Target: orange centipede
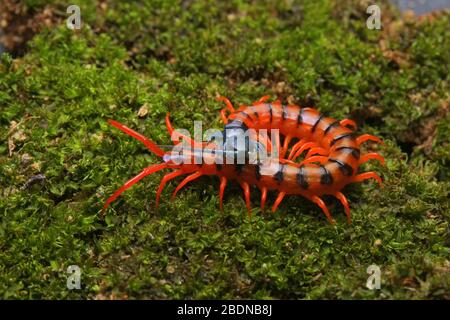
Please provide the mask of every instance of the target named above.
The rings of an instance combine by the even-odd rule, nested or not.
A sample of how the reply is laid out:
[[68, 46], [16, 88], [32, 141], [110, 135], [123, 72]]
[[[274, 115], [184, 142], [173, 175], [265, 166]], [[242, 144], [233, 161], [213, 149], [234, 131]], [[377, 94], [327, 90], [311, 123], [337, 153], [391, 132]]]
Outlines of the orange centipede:
[[[368, 134], [355, 136], [356, 123], [348, 118], [341, 121], [325, 116], [313, 108], [304, 108], [294, 105], [284, 105], [280, 101], [268, 102], [269, 96], [264, 96], [249, 106], [241, 105], [237, 111], [226, 97], [218, 97], [226, 106], [219, 112], [225, 125], [223, 135], [225, 143], [240, 130], [269, 130], [278, 129], [284, 140], [282, 146], [278, 140], [275, 144], [279, 152], [279, 157], [268, 161], [253, 163], [248, 162], [243, 164], [232, 163], [218, 164], [216, 153], [203, 153], [204, 162], [197, 164], [193, 160], [195, 151], [176, 159], [171, 151], [165, 152], [149, 139], [114, 120], [109, 120], [110, 124], [127, 134], [141, 141], [152, 152], [163, 159], [163, 163], [151, 165], [127, 182], [108, 198], [103, 208], [105, 210], [120, 194], [145, 177], [155, 172], [165, 169], [176, 169], [163, 177], [156, 193], [156, 206], [158, 206], [161, 194], [167, 182], [185, 174], [189, 174], [175, 189], [172, 198], [188, 183], [204, 175], [217, 175], [220, 179], [219, 195], [220, 207], [222, 211], [224, 191], [229, 180], [236, 180], [243, 189], [247, 209], [250, 216], [250, 187], [255, 186], [261, 190], [261, 210], [264, 210], [268, 191], [274, 190], [278, 191], [278, 195], [272, 207], [274, 213], [286, 195], [300, 195], [319, 205], [330, 223], [335, 223], [321, 196], [331, 195], [337, 198], [344, 207], [348, 222], [351, 222], [349, 203], [341, 190], [348, 184], [374, 178], [381, 186], [382, 180], [376, 172], [357, 173], [360, 165], [373, 158], [384, 164], [384, 158], [376, 153], [361, 154], [360, 145], [367, 141], [382, 143], [379, 138]], [[196, 141], [181, 135], [193, 148], [205, 148], [206, 143]], [[175, 132], [167, 114], [166, 125], [170, 136]], [[303, 152], [307, 153], [301, 162], [295, 162]], [[293, 139], [299, 140], [290, 148]]]

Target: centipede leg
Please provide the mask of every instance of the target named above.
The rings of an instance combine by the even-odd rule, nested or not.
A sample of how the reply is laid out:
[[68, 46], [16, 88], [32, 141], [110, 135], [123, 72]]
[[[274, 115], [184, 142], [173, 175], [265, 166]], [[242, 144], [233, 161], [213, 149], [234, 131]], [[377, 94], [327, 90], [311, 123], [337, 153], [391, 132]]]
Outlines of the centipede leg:
[[345, 212], [347, 219], [348, 224], [352, 223], [351, 222], [350, 210], [349, 205], [347, 199], [344, 194], [340, 193], [342, 192], [337, 192], [333, 195], [340, 201], [343, 206], [345, 210]]
[[382, 186], [382, 180], [379, 175], [374, 172], [365, 172], [367, 173], [363, 173], [356, 175], [357, 176], [353, 177], [352, 182], [361, 182], [365, 180], [373, 178], [374, 179], [377, 181], [380, 187]]
[[279, 192], [279, 193], [272, 208], [272, 212], [275, 212], [286, 194], [286, 192]]
[[182, 188], [188, 183], [198, 178], [203, 175], [200, 171], [199, 171], [190, 175], [183, 180], [176, 188], [172, 195], [171, 199], [173, 200], [175, 197], [178, 191]]
[[356, 139], [358, 145], [360, 145], [365, 142], [368, 141], [372, 141], [378, 143], [383, 144], [382, 140], [379, 138], [375, 136], [367, 134], [364, 134], [360, 136]]
[[282, 164], [286, 164], [297, 167], [300, 167], [300, 163], [293, 162], [293, 161], [281, 158], [280, 157], [279, 162]]
[[220, 115], [222, 120], [225, 125], [226, 123], [227, 125], [228, 121], [226, 114], [226, 109], [222, 109], [220, 112]]
[[223, 176], [220, 176], [220, 181], [219, 194], [220, 210], [223, 211], [223, 201], [224, 191], [226, 187], [227, 183], [227, 179]]
[[309, 199], [318, 205], [322, 210], [326, 216], [330, 224], [335, 224], [335, 222], [331, 216], [327, 207], [323, 201], [322, 199], [317, 196], [313, 196], [309, 197]]
[[349, 126], [353, 128], [353, 130], [356, 130], [357, 129], [357, 125], [356, 124], [353, 120], [348, 119], [344, 119], [340, 121], [340, 125], [345, 127], [349, 127]]
[[169, 135], [173, 136], [172, 135], [174, 131], [174, 129], [170, 121], [170, 114], [171, 113], [167, 112], [165, 119], [166, 126], [169, 133]]
[[280, 157], [283, 158], [285, 157], [285, 154], [288, 148], [290, 142], [292, 138], [292, 136], [288, 135], [286, 135], [284, 140], [283, 147], [282, 146]]
[[[187, 137], [187, 136], [175, 131], [171, 123], [170, 118], [170, 114], [169, 112], [166, 114], [165, 121], [168, 132], [171, 137], [171, 138], [175, 139], [178, 137], [180, 137], [186, 140], [192, 146], [194, 146], [196, 142], [189, 137]], [[182, 141], [178, 141], [173, 144], [177, 144], [181, 142]], [[175, 132], [177, 135], [177, 137], [175, 136], [174, 135]]]
[[296, 143], [291, 149], [290, 153], [287, 159], [289, 160], [293, 160], [292, 159], [298, 149], [306, 143], [306, 140], [304, 139], [302, 139]]
[[268, 95], [266, 95], [257, 100], [252, 103], [254, 105], [261, 103], [263, 103], [269, 99], [270, 99], [270, 96]]
[[250, 187], [248, 183], [246, 182], [240, 182], [240, 184], [244, 192], [244, 194], [246, 205], [248, 212], [248, 216], [251, 217], [251, 213], [250, 196]]
[[168, 181], [173, 179], [183, 174], [184, 173], [182, 170], [178, 170], [178, 171], [173, 172], [165, 175], [162, 179], [160, 183], [159, 187], [156, 194], [156, 209], [159, 205], [160, 196], [165, 186]]
[[301, 146], [295, 154], [292, 159], [293, 160], [297, 159], [302, 153], [302, 152], [306, 150], [314, 147], [318, 147], [317, 143], [313, 142], [307, 142], [309, 143], [305, 143], [302, 147]]
[[216, 100], [218, 101], [222, 101], [225, 102], [226, 106], [230, 112], [234, 113], [235, 111], [235, 110], [232, 104], [229, 99], [223, 96], [219, 96]]
[[264, 212], [265, 210], [265, 204], [267, 197], [267, 187], [262, 187], [261, 190], [261, 211]]
[[116, 191], [115, 191], [113, 195], [109, 197], [103, 207], [103, 211], [106, 210], [110, 203], [114, 201], [118, 196], [133, 185], [148, 175], [163, 169], [168, 168], [166, 164], [156, 164], [150, 166], [146, 168], [140, 173], [131, 179], [129, 180]]
[[306, 155], [305, 158], [308, 158], [315, 154], [323, 156], [328, 156], [330, 152], [325, 149], [320, 147], [314, 147], [310, 149]]
[[385, 165], [385, 158], [380, 155], [376, 153], [368, 153], [363, 155], [362, 155], [359, 161], [360, 164], [362, 164], [372, 159], [375, 159], [379, 161], [383, 165]]

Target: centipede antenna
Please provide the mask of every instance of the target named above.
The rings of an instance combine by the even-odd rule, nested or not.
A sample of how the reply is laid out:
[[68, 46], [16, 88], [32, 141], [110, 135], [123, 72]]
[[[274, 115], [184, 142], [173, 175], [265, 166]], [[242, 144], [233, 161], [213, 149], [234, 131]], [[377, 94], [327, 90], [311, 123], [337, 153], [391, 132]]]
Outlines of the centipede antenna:
[[155, 143], [146, 137], [139, 133], [114, 120], [108, 120], [109, 123], [120, 130], [129, 135], [142, 142], [147, 148], [158, 156], [161, 157], [164, 155], [164, 151], [159, 148]]

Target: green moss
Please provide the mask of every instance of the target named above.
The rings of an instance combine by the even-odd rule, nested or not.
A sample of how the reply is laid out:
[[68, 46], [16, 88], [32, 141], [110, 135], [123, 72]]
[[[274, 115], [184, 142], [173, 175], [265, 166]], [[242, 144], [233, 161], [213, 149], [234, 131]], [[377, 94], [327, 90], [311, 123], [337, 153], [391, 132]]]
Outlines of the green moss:
[[[304, 2], [219, 2], [215, 6], [206, 1], [188, 2], [106, 2], [106, 7], [82, 2], [83, 30], [73, 33], [62, 24], [35, 36], [25, 57], [14, 59], [3, 53], [0, 65], [0, 185], [0, 293], [3, 298], [287, 298], [449, 298], [449, 140], [448, 89], [449, 15], [441, 14], [430, 22], [404, 24], [390, 42], [390, 48], [404, 53], [408, 63], [402, 64], [384, 56], [378, 41], [390, 35], [365, 28], [366, 16], [355, 3], [337, 12], [338, 4], [330, 1]], [[248, 103], [265, 94], [314, 105], [329, 116], [357, 118], [361, 132], [378, 134], [387, 143], [379, 150], [388, 160], [385, 168], [373, 162], [362, 166], [382, 173], [386, 182], [381, 190], [373, 183], [352, 185], [344, 189], [351, 203], [353, 224], [347, 226], [342, 208], [333, 198], [325, 198], [338, 224], [331, 227], [315, 205], [300, 197], [288, 197], [275, 215], [254, 210], [250, 221], [237, 185], [228, 186], [223, 213], [218, 210], [217, 179], [204, 176], [169, 202], [175, 183], [168, 184], [158, 211], [153, 197], [163, 173], [156, 173], [123, 194], [103, 216], [100, 208], [109, 194], [144, 167], [160, 161], [137, 142], [106, 124], [106, 120], [113, 117], [161, 144], [170, 143], [163, 119], [168, 110], [176, 127], [193, 129], [193, 120], [202, 120], [215, 129], [221, 127], [217, 111], [222, 107], [214, 99], [217, 93], [229, 96], [235, 103]], [[66, 269], [71, 264], [82, 268], [82, 290], [66, 289]], [[367, 290], [367, 268], [374, 263], [382, 269], [382, 290]], [[42, 173], [47, 179], [23, 189], [30, 177]], [[137, 116], [138, 109], [146, 103], [150, 112], [144, 120]], [[30, 8], [39, 12], [43, 5], [40, 1], [27, 1]], [[253, 191], [252, 203], [256, 209], [259, 195]]]

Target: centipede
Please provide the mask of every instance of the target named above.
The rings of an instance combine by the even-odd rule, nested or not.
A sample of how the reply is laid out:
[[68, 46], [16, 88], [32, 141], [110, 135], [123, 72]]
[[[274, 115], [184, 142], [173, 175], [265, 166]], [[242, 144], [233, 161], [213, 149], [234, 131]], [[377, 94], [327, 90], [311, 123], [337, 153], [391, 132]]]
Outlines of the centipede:
[[[270, 158], [263, 161], [238, 163], [232, 162], [218, 163], [217, 158], [218, 152], [205, 152], [203, 156], [205, 160], [200, 163], [194, 162], [195, 150], [206, 148], [207, 142], [197, 141], [179, 134], [192, 147], [192, 151], [180, 157], [172, 150], [164, 151], [154, 142], [145, 136], [114, 120], [107, 120], [111, 125], [143, 143], [153, 153], [164, 161], [147, 167], [137, 175], [126, 182], [105, 201], [103, 211], [126, 190], [147, 176], [165, 169], [173, 170], [164, 175], [156, 192], [156, 207], [158, 207], [161, 194], [168, 182], [181, 176], [185, 176], [172, 193], [172, 200], [181, 189], [189, 183], [205, 175], [214, 175], [219, 177], [219, 207], [223, 211], [223, 199], [228, 181], [236, 181], [242, 188], [248, 215], [251, 216], [250, 190], [253, 186], [261, 191], [260, 210], [264, 212], [268, 192], [273, 191], [278, 193], [270, 211], [275, 212], [285, 197], [289, 195], [299, 195], [315, 203], [323, 212], [331, 225], [336, 223], [322, 197], [326, 195], [333, 196], [342, 204], [348, 223], [351, 223], [350, 205], [342, 190], [348, 184], [361, 182], [368, 179], [374, 179], [381, 187], [383, 179], [374, 171], [358, 173], [361, 165], [372, 159], [378, 160], [381, 164], [385, 164], [385, 158], [376, 152], [361, 153], [361, 145], [368, 141], [383, 144], [382, 139], [370, 134], [356, 135], [357, 125], [352, 119], [337, 120], [324, 115], [314, 108], [297, 106], [292, 104], [282, 104], [280, 100], [269, 102], [270, 97], [266, 95], [248, 105], [241, 105], [236, 109], [228, 98], [220, 96], [216, 99], [225, 105], [220, 111], [220, 116], [224, 124], [222, 143], [226, 144], [244, 131], [251, 129], [271, 131], [277, 129], [282, 140], [270, 144], [262, 143], [258, 137], [250, 137], [243, 151], [236, 146], [231, 151], [247, 153], [250, 144], [270, 149], [274, 144], [278, 151], [276, 158]], [[167, 129], [171, 137], [175, 132], [168, 113], [165, 119]]]

